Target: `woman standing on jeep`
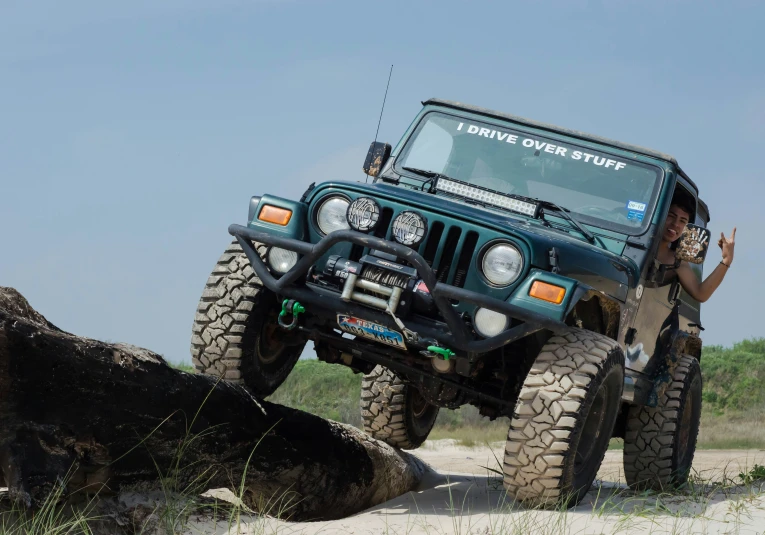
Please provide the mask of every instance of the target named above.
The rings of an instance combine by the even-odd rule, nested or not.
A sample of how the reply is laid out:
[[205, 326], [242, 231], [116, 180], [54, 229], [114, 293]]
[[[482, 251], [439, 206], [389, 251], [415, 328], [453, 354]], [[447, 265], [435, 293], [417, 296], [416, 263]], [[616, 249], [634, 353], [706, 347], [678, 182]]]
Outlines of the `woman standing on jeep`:
[[[717, 245], [722, 249], [722, 259], [719, 264], [705, 280], [700, 281], [687, 262], [682, 261], [676, 269], [679, 281], [685, 291], [692, 297], [700, 302], [706, 302], [721, 283], [733, 260], [736, 229], [735, 226], [729, 239], [722, 233]], [[684, 197], [676, 194], [672, 201], [664, 227], [661, 241], [657, 255], [657, 259], [663, 264], [676, 264], [675, 252], [671, 247], [682, 235], [694, 211], [691, 203]]]

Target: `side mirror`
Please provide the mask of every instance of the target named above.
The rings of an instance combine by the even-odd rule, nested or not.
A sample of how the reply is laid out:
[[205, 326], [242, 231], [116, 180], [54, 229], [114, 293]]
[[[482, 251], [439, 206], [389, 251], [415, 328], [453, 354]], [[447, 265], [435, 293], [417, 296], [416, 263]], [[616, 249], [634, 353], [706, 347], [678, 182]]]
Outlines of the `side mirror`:
[[391, 144], [380, 142], [373, 142], [370, 146], [363, 167], [364, 172], [369, 176], [376, 177], [389, 158], [391, 151]]
[[688, 224], [685, 229], [679, 240], [675, 251], [675, 255], [678, 260], [685, 261], [695, 264], [702, 264], [708, 251], [711, 235], [711, 231], [703, 227], [691, 224]]

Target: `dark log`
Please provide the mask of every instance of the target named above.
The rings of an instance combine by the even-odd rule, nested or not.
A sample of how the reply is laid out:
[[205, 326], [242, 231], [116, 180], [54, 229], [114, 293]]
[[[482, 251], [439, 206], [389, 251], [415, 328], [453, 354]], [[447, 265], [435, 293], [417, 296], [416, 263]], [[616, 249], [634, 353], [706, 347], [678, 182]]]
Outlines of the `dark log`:
[[296, 520], [341, 518], [413, 489], [427, 469], [418, 459], [370, 438], [354, 428], [254, 398], [246, 389], [207, 376], [184, 373], [169, 367], [160, 356], [145, 349], [82, 338], [61, 331], [32, 309], [16, 290], [0, 287], [0, 469], [12, 498], [29, 507], [37, 507], [60, 479], [67, 479], [67, 491], [116, 492], [138, 483], [156, 482], [160, 474], [173, 474], [178, 489], [201, 479], [208, 488], [231, 487], [237, 495], [243, 483], [245, 505], [272, 514], [290, 504], [281, 514]]

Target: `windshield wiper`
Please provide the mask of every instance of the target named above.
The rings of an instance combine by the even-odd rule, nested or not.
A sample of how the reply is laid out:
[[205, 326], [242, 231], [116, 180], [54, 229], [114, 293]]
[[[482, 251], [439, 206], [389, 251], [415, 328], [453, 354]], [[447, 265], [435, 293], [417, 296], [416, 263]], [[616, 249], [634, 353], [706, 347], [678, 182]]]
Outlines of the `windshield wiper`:
[[549, 208], [555, 210], [560, 213], [562, 217], [568, 221], [578, 230], [582, 233], [589, 242], [594, 244], [596, 240], [595, 236], [570, 214], [568, 209], [549, 201], [546, 201], [538, 199], [533, 199], [537, 202], [544, 208]]
[[434, 171], [419, 169], [420, 168], [408, 167], [404, 166], [402, 169], [410, 172], [424, 177], [431, 178], [443, 177], [444, 175]]
[[455, 180], [450, 177], [434, 171], [419, 169], [420, 168], [408, 167], [404, 166], [402, 169], [417, 175], [428, 178], [429, 180], [423, 182], [422, 186], [422, 190], [424, 190], [426, 184], [430, 184], [429, 185], [428, 193], [434, 193], [434, 189], [435, 185], [434, 180], [436, 179], [443, 178], [449, 180]]

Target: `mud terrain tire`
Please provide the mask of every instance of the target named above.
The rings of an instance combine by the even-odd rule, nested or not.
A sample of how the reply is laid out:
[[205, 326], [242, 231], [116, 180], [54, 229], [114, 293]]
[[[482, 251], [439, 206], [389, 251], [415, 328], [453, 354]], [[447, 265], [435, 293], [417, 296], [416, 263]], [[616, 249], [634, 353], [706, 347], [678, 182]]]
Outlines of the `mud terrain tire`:
[[[240, 246], [235, 241], [226, 250], [220, 258], [208, 279], [197, 309], [192, 329], [191, 350], [192, 362], [198, 372], [219, 377], [233, 383], [242, 383], [258, 396], [264, 397], [272, 394], [290, 373], [301, 354], [304, 344], [288, 345], [284, 343], [291, 336], [277, 325], [279, 306], [275, 295], [262, 286]], [[266, 248], [260, 245], [258, 251], [263, 257]]]
[[572, 328], [567, 334], [550, 338], [538, 355], [524, 382], [511, 422], [504, 459], [504, 486], [511, 497], [528, 505], [540, 507], [574, 506], [582, 499], [592, 484], [608, 446], [619, 411], [624, 377], [624, 354], [616, 341], [594, 332]]
[[698, 360], [688, 355], [681, 355], [673, 373], [671, 382], [655, 407], [637, 406], [630, 408], [626, 428], [623, 457], [626, 480], [631, 488], [667, 491], [684, 485], [688, 479], [695, 451], [700, 422], [702, 397], [702, 377]]
[[416, 449], [425, 441], [433, 426], [440, 408], [429, 403], [422, 397], [417, 389], [405, 384], [395, 372], [378, 365], [370, 373], [365, 375], [362, 381], [360, 406], [364, 431], [372, 437], [385, 442], [394, 447], [402, 449]]

